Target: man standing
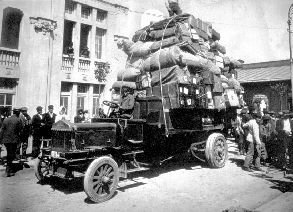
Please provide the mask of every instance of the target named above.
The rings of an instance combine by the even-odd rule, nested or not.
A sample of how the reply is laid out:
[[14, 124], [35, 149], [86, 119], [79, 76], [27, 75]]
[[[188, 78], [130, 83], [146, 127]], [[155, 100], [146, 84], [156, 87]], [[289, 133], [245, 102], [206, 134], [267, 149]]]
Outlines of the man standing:
[[21, 108], [14, 108], [13, 110], [13, 114], [12, 116], [5, 119], [1, 128], [0, 138], [1, 144], [2, 142], [5, 146], [7, 151], [7, 163], [5, 177], [9, 177], [14, 175], [12, 168], [12, 163], [16, 156], [16, 153], [17, 147], [21, 141], [20, 138], [21, 132], [23, 128], [21, 120], [19, 119], [20, 109]]
[[51, 130], [52, 126], [55, 122], [56, 116], [58, 116], [54, 113], [53, 112], [54, 107], [53, 105], [49, 105], [48, 108], [49, 111], [43, 115], [44, 129], [44, 138], [47, 139], [51, 139]]
[[[284, 110], [283, 113], [283, 117], [277, 121], [276, 126], [276, 130], [278, 134], [279, 144], [280, 145], [279, 158], [281, 164], [278, 165], [280, 165], [282, 169], [286, 169], [286, 155], [291, 151], [292, 147], [292, 137], [293, 127], [293, 123], [290, 119], [289, 111], [288, 110]], [[292, 159], [293, 158], [289, 159], [292, 160]], [[289, 147], [289, 151], [288, 150]]]
[[78, 115], [74, 117], [74, 123], [82, 123], [83, 119], [84, 120], [83, 110], [81, 107], [79, 110], [78, 108], [77, 114]]
[[[20, 142], [17, 148], [17, 152], [16, 154], [21, 158], [19, 159], [26, 159], [27, 157], [26, 152], [28, 145], [28, 137], [30, 136], [31, 132], [31, 117], [27, 114], [27, 110], [29, 110], [25, 107], [23, 107], [21, 108], [21, 112], [19, 116], [19, 117], [22, 122], [23, 128], [22, 132], [20, 136], [21, 140], [21, 144]], [[20, 157], [20, 150], [22, 146], [22, 156]]]
[[[259, 171], [263, 171], [260, 167], [260, 158], [261, 154], [260, 149], [261, 143], [259, 135], [259, 126], [257, 122], [256, 123], [256, 118], [260, 118], [262, 116], [258, 113], [253, 113], [252, 115], [252, 119], [243, 125], [244, 129], [246, 127], [248, 128], [248, 132], [247, 137], [246, 139], [249, 144], [248, 145], [248, 149], [247, 154], [245, 158], [244, 168], [242, 168], [246, 171], [253, 172], [250, 168], [249, 166], [251, 162], [253, 159], [254, 155], [255, 154], [255, 166], [255, 170]], [[254, 151], [254, 150], [255, 147], [256, 149], [256, 155]]]
[[165, 0], [165, 4], [167, 9], [169, 13], [170, 18], [171, 17], [175, 15], [178, 15], [182, 13], [182, 11], [179, 5], [179, 1], [178, 3], [179, 0]]
[[33, 138], [32, 153], [32, 157], [36, 158], [38, 155], [40, 151], [40, 147], [41, 143], [40, 139], [42, 139], [43, 135], [43, 124], [44, 126], [43, 120], [42, 109], [44, 109], [40, 106], [39, 106], [35, 109], [37, 110], [37, 114], [34, 115], [32, 119]]

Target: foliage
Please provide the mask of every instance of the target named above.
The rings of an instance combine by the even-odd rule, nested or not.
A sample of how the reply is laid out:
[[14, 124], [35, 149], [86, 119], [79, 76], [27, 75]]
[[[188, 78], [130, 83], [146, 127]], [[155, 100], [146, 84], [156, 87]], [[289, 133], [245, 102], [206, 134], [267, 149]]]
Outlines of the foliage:
[[95, 78], [100, 82], [104, 82], [106, 81], [106, 77], [110, 72], [110, 64], [107, 62], [103, 63], [105, 62], [98, 62], [97, 64], [96, 62]]

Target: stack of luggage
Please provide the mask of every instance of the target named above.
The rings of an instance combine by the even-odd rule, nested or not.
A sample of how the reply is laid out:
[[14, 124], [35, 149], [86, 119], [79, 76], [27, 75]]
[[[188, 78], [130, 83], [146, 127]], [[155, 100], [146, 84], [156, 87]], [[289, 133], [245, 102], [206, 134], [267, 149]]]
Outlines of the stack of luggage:
[[181, 107], [196, 108], [225, 109], [227, 107], [240, 106], [239, 96], [243, 89], [235, 77], [235, 69], [240, 68], [242, 63], [225, 55], [227, 50], [219, 43], [220, 35], [217, 31], [213, 29], [211, 24], [203, 21], [190, 14], [185, 13], [154, 23], [137, 31], [131, 40], [122, 40], [123, 51], [128, 55], [127, 63], [125, 69], [119, 71], [117, 75], [117, 80], [112, 86], [115, 90], [124, 87], [129, 87], [136, 90], [145, 90], [146, 96], [163, 96], [166, 108], [183, 108]]

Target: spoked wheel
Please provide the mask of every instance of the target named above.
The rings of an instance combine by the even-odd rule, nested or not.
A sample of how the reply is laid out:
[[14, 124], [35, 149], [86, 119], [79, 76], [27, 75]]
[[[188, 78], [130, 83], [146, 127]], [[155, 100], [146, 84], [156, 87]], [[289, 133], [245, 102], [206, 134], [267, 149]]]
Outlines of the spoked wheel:
[[228, 148], [225, 137], [222, 134], [218, 133], [212, 133], [208, 138], [206, 145], [205, 153], [206, 159], [209, 165], [213, 168], [221, 168], [225, 166], [225, 163], [227, 159], [228, 153]]
[[92, 162], [86, 172], [84, 179], [84, 188], [85, 192], [90, 199], [94, 202], [102, 202], [107, 200], [111, 198], [116, 190], [118, 184], [119, 178], [118, 166], [116, 162], [111, 158], [107, 156], [105, 156], [97, 159]]
[[50, 170], [50, 161], [46, 160], [48, 159], [40, 158], [42, 159], [38, 158], [37, 158], [35, 162], [34, 168], [35, 174], [35, 175], [39, 181], [42, 181], [49, 177], [50, 177], [51, 173]]

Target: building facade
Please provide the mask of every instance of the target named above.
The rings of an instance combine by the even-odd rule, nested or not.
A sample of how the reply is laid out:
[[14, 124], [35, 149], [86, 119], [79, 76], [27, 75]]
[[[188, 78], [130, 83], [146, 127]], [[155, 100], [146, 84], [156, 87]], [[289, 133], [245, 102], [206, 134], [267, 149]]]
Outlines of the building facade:
[[15, 1], [5, 0], [1, 2], [0, 9], [3, 13], [0, 19], [0, 112], [2, 116], [10, 114], [13, 107], [21, 107], [25, 106], [29, 108], [28, 113], [32, 115], [36, 113], [36, 106], [43, 106], [43, 112], [47, 111], [48, 105], [54, 105], [54, 113], [58, 112], [60, 106], [65, 106], [72, 122], [78, 108], [89, 110], [90, 116], [95, 116], [104, 99], [111, 100], [111, 94], [110, 89], [112, 84], [116, 79], [116, 72], [125, 66], [127, 56], [122, 50], [118, 49], [116, 41], [121, 38], [131, 38], [135, 30], [139, 29], [140, 21], [135, 21], [141, 14], [129, 15], [129, 8], [124, 5], [115, 3], [115, 1], [93, 0], [65, 0], [55, 1], [51, 0], [41, 1]]
[[292, 95], [291, 84], [290, 61], [288, 60], [282, 60], [278, 61], [273, 61], [257, 63], [248, 64], [244, 64], [242, 69], [238, 71], [238, 79], [241, 84], [244, 88], [245, 92], [244, 97], [245, 102], [249, 105], [253, 105], [253, 99], [259, 95], [263, 95], [267, 96], [269, 109], [274, 111], [279, 112], [283, 110], [292, 110]]

